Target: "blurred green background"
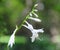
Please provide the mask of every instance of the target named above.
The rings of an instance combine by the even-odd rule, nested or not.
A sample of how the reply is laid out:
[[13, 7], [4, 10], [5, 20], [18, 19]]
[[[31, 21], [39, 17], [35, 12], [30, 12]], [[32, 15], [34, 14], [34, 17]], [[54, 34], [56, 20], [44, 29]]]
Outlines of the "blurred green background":
[[[60, 0], [0, 0], [0, 50], [60, 50]], [[36, 42], [32, 43], [30, 38], [32, 34], [30, 31], [23, 27], [19, 30], [18, 30], [16, 34], [15, 43], [13, 47], [11, 48], [7, 47], [8, 41], [11, 35], [15, 28], [16, 24], [19, 26], [26, 16], [31, 10], [34, 4], [35, 4], [38, 3], [38, 6], [39, 7], [35, 8], [39, 10], [37, 14], [39, 15], [39, 17], [42, 21], [43, 22], [39, 23], [32, 21], [28, 20], [34, 27], [34, 28], [38, 29], [39, 28], [44, 28], [44, 33], [43, 34], [39, 34], [39, 38], [42, 40], [36, 40], [34, 41]]]

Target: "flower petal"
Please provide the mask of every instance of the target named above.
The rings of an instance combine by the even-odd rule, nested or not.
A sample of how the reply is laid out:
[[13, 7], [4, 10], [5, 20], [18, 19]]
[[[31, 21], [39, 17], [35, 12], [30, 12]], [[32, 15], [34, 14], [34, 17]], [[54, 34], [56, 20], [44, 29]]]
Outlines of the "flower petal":
[[35, 9], [33, 11], [37, 12], [39, 10]]
[[31, 37], [31, 41], [34, 42], [35, 41], [35, 37]]
[[41, 22], [41, 20], [37, 18], [30, 17], [28, 18], [37, 22]]
[[23, 26], [27, 28], [29, 27], [25, 25], [24, 25]]
[[35, 4], [34, 7], [37, 7], [38, 5], [39, 4]]
[[38, 16], [36, 13], [32, 12], [37, 18]]
[[31, 13], [28, 15], [32, 16], [32, 13]]
[[36, 33], [37, 32], [43, 33], [45, 31], [42, 29], [38, 29], [36, 30], [35, 28]]
[[13, 45], [15, 40], [15, 36], [16, 35], [12, 34], [9, 40], [8, 45], [9, 46], [12, 48]]
[[25, 22], [28, 26], [27, 25], [28, 29], [32, 30], [33, 28], [33, 26], [26, 21]]
[[13, 32], [13, 33], [10, 38], [8, 44], [8, 46], [12, 47], [14, 43], [15, 39], [15, 34], [18, 29], [17, 25], [16, 28]]

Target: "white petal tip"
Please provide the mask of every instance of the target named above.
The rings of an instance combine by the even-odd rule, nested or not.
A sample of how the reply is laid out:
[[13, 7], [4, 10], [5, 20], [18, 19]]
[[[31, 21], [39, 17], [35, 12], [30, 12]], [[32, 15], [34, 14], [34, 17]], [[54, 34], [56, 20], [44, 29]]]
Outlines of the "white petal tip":
[[35, 12], [31, 12], [36, 16], [34, 17], [38, 17], [38, 16]]
[[8, 45], [9, 46], [12, 48], [12, 47], [15, 42], [15, 36], [16, 35], [12, 34], [9, 40]]
[[31, 13], [28, 15], [32, 16], [32, 13]]
[[41, 30], [42, 34], [44, 31], [42, 28]]
[[37, 22], [41, 22], [41, 20], [37, 18], [30, 17], [28, 18]]
[[35, 4], [34, 7], [37, 7], [38, 5], [39, 4]]
[[36, 12], [39, 10], [35, 9], [33, 10]]

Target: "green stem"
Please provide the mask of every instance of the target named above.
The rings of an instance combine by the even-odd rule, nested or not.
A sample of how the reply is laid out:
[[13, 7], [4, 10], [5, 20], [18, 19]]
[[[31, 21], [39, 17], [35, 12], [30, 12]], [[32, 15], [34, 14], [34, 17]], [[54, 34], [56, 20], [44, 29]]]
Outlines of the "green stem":
[[19, 27], [20, 30], [21, 28], [24, 23], [28, 18], [29, 17], [29, 13], [22, 22], [20, 26]]
[[[33, 12], [34, 8], [34, 5], [30, 13], [25, 17], [20, 26], [19, 26], [17, 31], [16, 32], [20, 29], [21, 29], [21, 28], [25, 21], [29, 18], [29, 14]], [[16, 33], [15, 32], [15, 34], [16, 34]]]

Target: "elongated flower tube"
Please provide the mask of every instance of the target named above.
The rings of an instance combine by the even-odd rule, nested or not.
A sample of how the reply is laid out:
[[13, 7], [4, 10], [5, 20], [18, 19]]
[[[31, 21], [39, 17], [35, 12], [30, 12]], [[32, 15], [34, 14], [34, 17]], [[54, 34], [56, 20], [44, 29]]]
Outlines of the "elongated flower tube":
[[37, 7], [38, 5], [39, 4], [35, 4], [34, 7]]
[[[40, 32], [40, 33], [43, 33], [44, 31], [43, 29], [34, 29], [32, 25], [28, 23], [27, 20], [26, 23], [27, 25], [22, 25], [28, 29], [32, 32], [31, 40], [33, 43], [37, 37], [38, 38], [38, 34]], [[28, 26], [27, 26], [28, 25]]]
[[28, 15], [32, 16], [32, 13], [31, 13]]
[[11, 36], [9, 40], [8, 45], [9, 46], [12, 48], [12, 47], [15, 42], [15, 34], [18, 29], [17, 25], [16, 28]]
[[31, 12], [36, 16], [34, 17], [38, 17], [38, 16], [35, 12]]
[[41, 20], [37, 18], [30, 17], [28, 18], [37, 22], [41, 22]]
[[33, 26], [26, 21], [24, 22], [28, 25], [22, 25], [25, 27], [30, 30], [33, 30]]
[[33, 11], [37, 12], [39, 10], [35, 9]]

